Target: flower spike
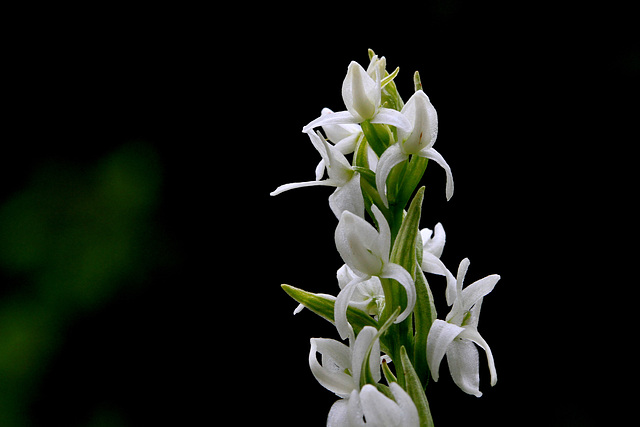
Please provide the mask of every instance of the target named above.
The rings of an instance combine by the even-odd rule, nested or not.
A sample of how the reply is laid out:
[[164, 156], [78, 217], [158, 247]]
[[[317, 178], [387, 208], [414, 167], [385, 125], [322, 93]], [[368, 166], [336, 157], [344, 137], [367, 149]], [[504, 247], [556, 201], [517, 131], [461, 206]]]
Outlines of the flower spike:
[[[314, 170], [315, 180], [282, 184], [270, 194], [274, 196], [292, 189], [316, 186], [334, 187], [327, 201], [338, 222], [333, 235], [336, 249], [344, 264], [336, 271], [337, 293], [309, 292], [283, 283], [282, 289], [298, 303], [294, 315], [305, 309], [332, 323], [343, 342], [328, 338], [311, 338], [308, 358], [309, 368], [319, 384], [339, 397], [328, 412], [326, 427], [435, 427], [425, 392], [429, 379], [440, 380], [440, 364], [446, 358], [450, 374], [455, 384], [466, 393], [480, 397], [479, 348], [485, 351], [492, 387], [498, 381], [492, 349], [478, 331], [480, 311], [484, 299], [495, 287], [501, 276], [489, 275], [465, 287], [463, 283], [470, 261], [463, 258], [455, 275], [445, 265], [442, 258], [446, 237], [442, 224], [437, 222], [433, 229], [421, 228], [425, 187], [417, 188], [430, 159], [444, 169], [446, 177], [445, 195], [448, 201], [453, 195], [454, 185], [450, 166], [434, 147], [438, 134], [438, 115], [428, 96], [419, 73], [413, 75], [414, 92], [405, 104], [395, 84], [399, 74], [398, 66], [390, 73], [386, 71], [387, 59], [369, 50], [369, 62], [366, 68], [352, 60], [340, 87], [345, 110], [335, 112], [323, 107], [321, 115], [302, 128], [321, 157]], [[442, 295], [451, 310], [442, 320], [437, 318], [435, 297], [427, 280], [428, 275], [444, 276], [446, 287]], [[306, 279], [314, 281], [316, 270], [331, 262], [332, 257], [314, 254], [317, 246], [312, 242], [299, 249], [309, 253]], [[383, 371], [387, 384], [380, 383]]]

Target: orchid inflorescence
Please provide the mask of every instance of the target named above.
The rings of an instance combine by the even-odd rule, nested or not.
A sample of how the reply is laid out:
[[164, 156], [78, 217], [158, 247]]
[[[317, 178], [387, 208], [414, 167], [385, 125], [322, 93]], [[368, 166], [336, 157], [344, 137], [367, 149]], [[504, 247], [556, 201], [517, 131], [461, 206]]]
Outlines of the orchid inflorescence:
[[[463, 288], [463, 283], [470, 261], [463, 258], [454, 277], [440, 259], [445, 243], [445, 230], [439, 222], [433, 229], [419, 229], [424, 187], [416, 189], [431, 159], [446, 172], [446, 199], [450, 199], [455, 191], [450, 166], [433, 147], [438, 133], [437, 112], [424, 92], [418, 72], [414, 74], [415, 92], [406, 103], [402, 101], [394, 81], [399, 69], [387, 73], [386, 59], [369, 50], [370, 62], [366, 70], [357, 62], [351, 62], [342, 86], [345, 111], [335, 112], [325, 108], [321, 115], [303, 128], [322, 158], [315, 170], [315, 180], [282, 185], [270, 194], [274, 196], [290, 189], [313, 186], [336, 187], [329, 197], [329, 206], [338, 219], [334, 243], [344, 263], [337, 271], [339, 294], [312, 293], [287, 285], [281, 287], [299, 303], [293, 314], [306, 308], [332, 322], [343, 342], [324, 338], [312, 338], [309, 362], [311, 371], [320, 384], [340, 397], [329, 410], [327, 427], [357, 426], [402, 427], [432, 426], [433, 422], [425, 392], [429, 379], [438, 381], [440, 364], [446, 354], [452, 380], [463, 392], [480, 397], [478, 345], [485, 351], [489, 367], [491, 386], [495, 385], [497, 378], [492, 351], [477, 329], [482, 301], [501, 277], [490, 275]], [[443, 294], [450, 311], [443, 320], [437, 318], [433, 295], [425, 274], [444, 276], [446, 284]], [[384, 373], [386, 385], [380, 382]]]

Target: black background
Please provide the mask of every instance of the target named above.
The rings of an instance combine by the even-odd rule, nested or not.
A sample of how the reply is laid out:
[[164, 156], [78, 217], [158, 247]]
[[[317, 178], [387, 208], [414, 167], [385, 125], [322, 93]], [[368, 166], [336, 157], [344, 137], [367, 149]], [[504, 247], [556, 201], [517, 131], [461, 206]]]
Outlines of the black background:
[[[300, 129], [326, 107], [343, 110], [340, 88], [350, 60], [366, 65], [368, 47], [387, 58], [389, 70], [401, 67], [396, 82], [405, 101], [413, 91], [412, 74], [417, 69], [440, 118], [437, 148], [452, 168], [456, 189], [451, 202], [444, 199], [444, 171], [432, 164], [425, 174], [426, 195], [421, 227], [443, 222], [448, 235], [443, 260], [452, 271], [464, 256], [471, 260], [467, 284], [495, 272], [503, 278], [485, 300], [479, 330], [493, 349], [499, 378], [496, 388], [489, 387], [487, 369], [482, 365], [481, 398], [465, 395], [454, 386], [443, 365], [440, 383], [429, 385], [428, 394], [436, 426], [461, 426], [477, 421], [501, 425], [595, 426], [621, 415], [621, 407], [609, 401], [620, 380], [629, 380], [626, 331], [632, 329], [624, 304], [634, 278], [620, 241], [634, 245], [630, 217], [633, 171], [628, 162], [636, 137], [625, 129], [634, 118], [632, 85], [638, 77], [638, 46], [625, 12], [611, 5], [588, 9], [582, 4], [438, 1], [408, 6], [392, 4], [347, 8], [342, 4], [316, 4], [310, 12], [263, 4], [221, 10], [147, 6], [82, 10], [16, 11], [16, 26], [7, 38], [4, 64], [8, 136], [2, 162], [2, 196], [6, 199], [28, 184], [31, 175], [50, 159], [79, 167], [91, 165], [116, 148], [138, 140], [157, 151], [164, 172], [161, 200], [154, 218], [172, 260], [146, 274], [138, 290], [81, 316], [61, 339], [61, 348], [48, 364], [28, 403], [33, 426], [64, 420], [67, 425], [83, 425], [107, 401], [125, 425], [211, 423], [230, 416], [237, 425], [323, 425], [335, 395], [319, 386], [308, 369], [309, 337], [337, 338], [334, 327], [306, 311], [293, 317], [295, 305], [278, 286], [283, 282], [314, 292], [338, 294], [335, 272], [342, 264], [332, 241], [336, 220], [326, 202], [331, 190], [321, 187], [290, 191], [272, 199], [268, 193], [283, 183], [310, 180], [319, 157]], [[431, 284], [444, 317], [442, 282]]]

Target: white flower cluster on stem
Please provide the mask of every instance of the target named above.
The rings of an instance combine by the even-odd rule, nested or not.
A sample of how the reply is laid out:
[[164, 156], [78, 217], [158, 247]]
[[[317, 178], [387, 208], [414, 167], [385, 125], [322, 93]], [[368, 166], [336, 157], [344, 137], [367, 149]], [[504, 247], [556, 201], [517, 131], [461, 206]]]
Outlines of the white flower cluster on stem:
[[[498, 381], [493, 356], [487, 343], [477, 330], [482, 299], [494, 288], [500, 277], [492, 274], [463, 288], [469, 260], [462, 260], [455, 277], [441, 260], [446, 238], [443, 226], [439, 222], [433, 229], [419, 228], [424, 188], [417, 188], [430, 159], [441, 166], [446, 174], [446, 199], [451, 199], [454, 189], [451, 168], [434, 147], [438, 133], [438, 116], [428, 96], [424, 93], [418, 72], [414, 74], [415, 92], [404, 104], [393, 81], [400, 71], [386, 72], [386, 59], [369, 51], [370, 63], [366, 69], [356, 62], [350, 62], [342, 87], [342, 96], [346, 110], [336, 112], [323, 108], [321, 115], [302, 128], [322, 158], [315, 169], [315, 180], [280, 185], [271, 195], [277, 195], [290, 189], [314, 186], [336, 187], [329, 197], [329, 205], [338, 220], [334, 236], [336, 248], [345, 264], [337, 270], [338, 294], [312, 293], [285, 284], [281, 287], [299, 303], [293, 314], [306, 308], [332, 322], [340, 338], [348, 341], [348, 345], [332, 339], [312, 338], [308, 364], [317, 381], [340, 398], [329, 411], [326, 426], [343, 427], [357, 426], [404, 427], [434, 426], [425, 392], [429, 379], [438, 381], [440, 364], [445, 356], [454, 382], [466, 393], [479, 396], [479, 347], [486, 352], [492, 386]], [[451, 310], [444, 320], [437, 318], [433, 296], [425, 274], [444, 276], [446, 283], [443, 294]], [[386, 384], [382, 383], [382, 370]]]

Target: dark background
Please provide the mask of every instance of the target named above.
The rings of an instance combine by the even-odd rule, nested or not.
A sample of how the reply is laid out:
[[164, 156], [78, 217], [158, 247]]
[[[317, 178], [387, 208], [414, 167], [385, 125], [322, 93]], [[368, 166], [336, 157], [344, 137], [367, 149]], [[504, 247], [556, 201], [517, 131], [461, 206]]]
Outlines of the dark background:
[[[622, 416], [625, 400], [609, 398], [629, 377], [631, 323], [624, 301], [633, 299], [631, 262], [618, 240], [633, 242], [630, 151], [637, 137], [628, 133], [638, 72], [638, 45], [626, 12], [613, 4], [590, 9], [569, 4], [439, 1], [419, 5], [352, 8], [324, 3], [310, 12], [260, 5], [218, 10], [149, 6], [16, 11], [4, 44], [5, 142], [1, 163], [0, 210], [0, 425], [136, 426], [211, 423], [230, 416], [241, 426], [278, 420], [279, 425], [322, 426], [335, 395], [319, 386], [308, 369], [309, 337], [337, 338], [334, 327], [306, 311], [293, 318], [295, 304], [278, 287], [283, 282], [314, 292], [338, 294], [335, 272], [342, 264], [332, 241], [337, 221], [328, 207], [329, 188], [300, 189], [272, 198], [268, 193], [283, 183], [310, 180], [319, 157], [300, 129], [326, 107], [343, 110], [340, 87], [351, 59], [367, 65], [367, 47], [388, 58], [388, 69], [402, 68], [396, 82], [405, 102], [413, 92], [412, 74], [417, 69], [440, 118], [437, 149], [452, 167], [456, 188], [451, 202], [444, 201], [444, 171], [433, 165], [426, 171], [422, 228], [443, 222], [448, 236], [442, 260], [453, 271], [464, 256], [472, 260], [466, 284], [496, 272], [503, 278], [484, 301], [479, 329], [494, 351], [499, 378], [496, 388], [489, 387], [487, 370], [482, 364], [480, 399], [458, 391], [443, 365], [440, 383], [429, 385], [428, 396], [437, 426], [459, 426], [480, 420], [499, 425], [591, 426]], [[434, 279], [432, 286], [444, 318], [443, 284]]]

